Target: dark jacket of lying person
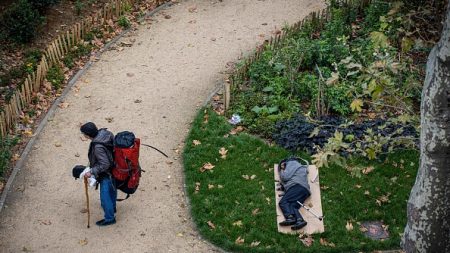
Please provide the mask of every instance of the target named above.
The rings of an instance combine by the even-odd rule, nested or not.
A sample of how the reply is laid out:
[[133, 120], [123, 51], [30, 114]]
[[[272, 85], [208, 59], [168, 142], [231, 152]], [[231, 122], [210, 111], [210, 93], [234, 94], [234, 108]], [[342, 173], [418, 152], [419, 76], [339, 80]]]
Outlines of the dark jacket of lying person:
[[285, 192], [279, 203], [279, 205], [286, 220], [279, 223], [282, 226], [292, 226], [291, 230], [298, 230], [307, 225], [299, 211], [300, 206], [299, 202], [303, 204], [306, 199], [311, 195], [310, 188], [308, 181], [308, 165], [303, 165], [295, 158], [291, 158], [286, 160], [281, 161], [278, 168], [280, 177], [281, 189]]

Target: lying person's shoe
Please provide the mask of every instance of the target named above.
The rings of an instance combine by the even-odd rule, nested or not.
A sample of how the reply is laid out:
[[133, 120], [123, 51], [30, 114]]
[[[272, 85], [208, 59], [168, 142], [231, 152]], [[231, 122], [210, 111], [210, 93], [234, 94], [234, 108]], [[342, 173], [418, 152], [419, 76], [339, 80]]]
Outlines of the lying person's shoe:
[[279, 223], [280, 226], [290, 226], [295, 224], [296, 223], [296, 219], [292, 216], [291, 215], [287, 217], [286, 220]]
[[298, 230], [306, 226], [307, 224], [307, 222], [302, 219], [298, 219], [296, 223], [292, 225], [294, 226], [291, 227], [292, 230]]
[[106, 221], [103, 219], [98, 221], [97, 220], [96, 225], [101, 226], [106, 226], [111, 225], [116, 223], [116, 220], [114, 219], [110, 221]]

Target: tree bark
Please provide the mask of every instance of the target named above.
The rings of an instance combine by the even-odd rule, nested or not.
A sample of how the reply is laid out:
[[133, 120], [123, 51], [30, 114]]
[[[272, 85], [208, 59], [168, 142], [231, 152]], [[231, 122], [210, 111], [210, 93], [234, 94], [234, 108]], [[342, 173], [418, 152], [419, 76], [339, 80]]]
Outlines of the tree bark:
[[449, 178], [450, 172], [450, 3], [447, 8], [443, 32], [440, 40], [430, 53], [427, 63], [426, 77], [422, 93], [421, 111], [420, 166], [407, 206], [407, 223], [402, 240], [402, 247], [408, 253], [423, 252], [438, 253], [450, 252], [450, 182]]

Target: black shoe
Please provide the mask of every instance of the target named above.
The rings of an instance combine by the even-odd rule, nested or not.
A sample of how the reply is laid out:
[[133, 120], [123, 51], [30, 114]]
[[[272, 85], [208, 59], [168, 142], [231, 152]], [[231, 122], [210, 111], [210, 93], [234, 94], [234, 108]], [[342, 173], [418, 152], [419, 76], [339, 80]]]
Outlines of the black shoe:
[[296, 219], [294, 217], [290, 216], [288, 216], [285, 221], [280, 222], [279, 225], [282, 226], [290, 226], [295, 224], [296, 223]]
[[298, 221], [294, 224], [293, 225], [291, 228], [293, 230], [298, 230], [306, 226], [307, 224], [307, 222], [303, 220], [299, 220], [301, 219], [297, 220]]
[[96, 225], [101, 226], [106, 226], [111, 225], [116, 223], [116, 220], [114, 219], [110, 221], [106, 221], [103, 219], [101, 220], [96, 222]]

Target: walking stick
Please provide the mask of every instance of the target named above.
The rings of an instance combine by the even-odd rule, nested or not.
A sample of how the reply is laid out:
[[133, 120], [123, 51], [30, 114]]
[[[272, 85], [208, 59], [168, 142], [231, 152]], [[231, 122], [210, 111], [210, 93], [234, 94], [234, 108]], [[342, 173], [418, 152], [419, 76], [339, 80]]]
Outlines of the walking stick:
[[298, 205], [299, 203], [301, 207], [305, 208], [305, 210], [306, 210], [314, 216], [319, 220], [322, 221], [324, 217], [325, 216], [320, 216], [315, 213], [308, 207], [302, 204], [301, 202], [297, 201]]
[[85, 194], [86, 196], [87, 211], [88, 217], [87, 228], [90, 228], [90, 209], [89, 202], [88, 185], [88, 181], [86, 177], [84, 177]]

